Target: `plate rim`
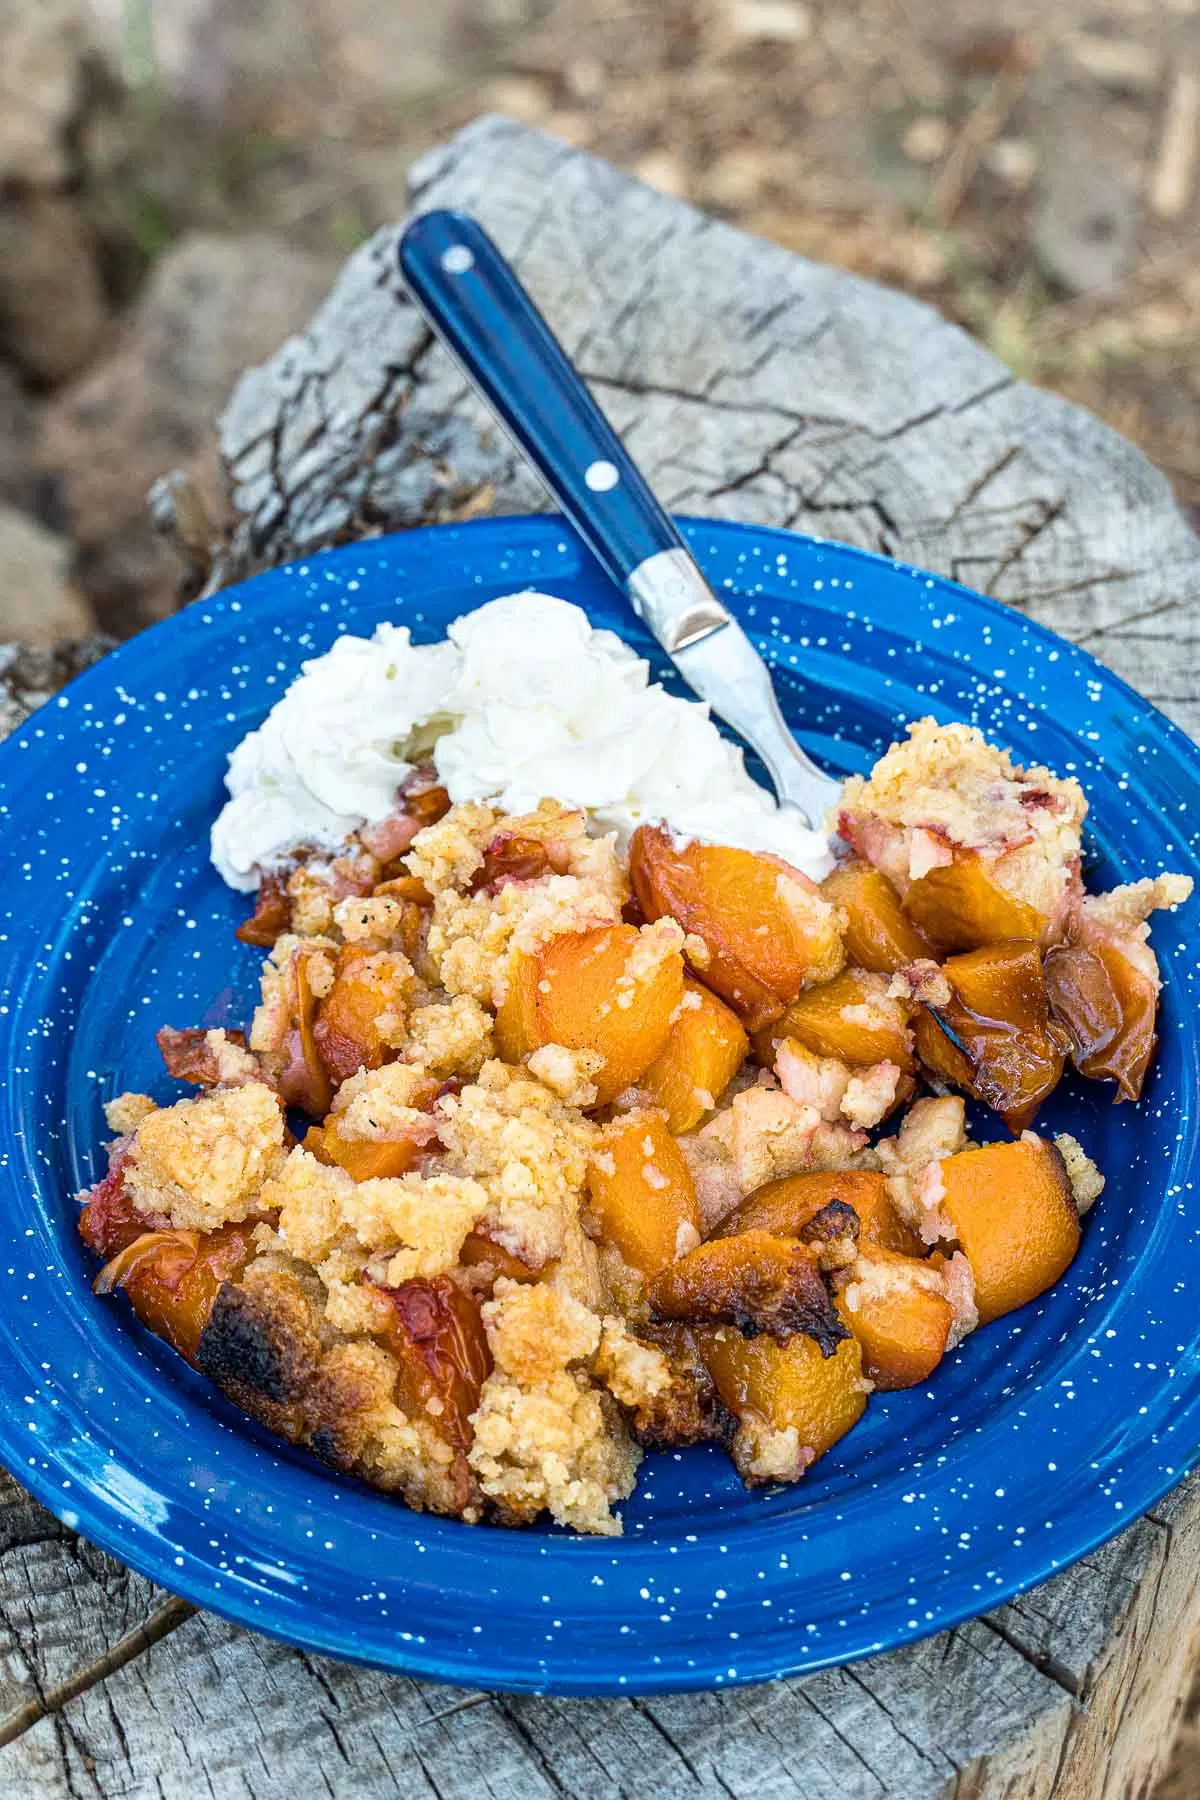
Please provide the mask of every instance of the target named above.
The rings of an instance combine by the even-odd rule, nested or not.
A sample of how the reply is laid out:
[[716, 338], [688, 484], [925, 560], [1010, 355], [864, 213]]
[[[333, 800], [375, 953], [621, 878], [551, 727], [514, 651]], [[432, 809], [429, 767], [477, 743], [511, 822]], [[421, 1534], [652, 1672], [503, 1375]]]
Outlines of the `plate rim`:
[[[73, 1489], [71, 1506], [66, 1508], [49, 1474], [23, 1463], [11, 1448], [6, 1405], [0, 1402], [0, 1463], [55, 1516], [73, 1515], [73, 1528], [141, 1574], [198, 1605], [255, 1631], [351, 1662], [435, 1680], [488, 1688], [495, 1691], [612, 1696], [702, 1690], [735, 1686], [837, 1666], [912, 1643], [987, 1612], [1043, 1583], [1056, 1570], [1038, 1566], [1028, 1577], [1005, 1583], [986, 1596], [986, 1605], [949, 1605], [932, 1626], [882, 1645], [865, 1645], [851, 1652], [818, 1653], [803, 1662], [788, 1659], [781, 1650], [757, 1664], [744, 1645], [737, 1660], [753, 1665], [715, 1683], [709, 1667], [689, 1671], [668, 1665], [660, 1674], [642, 1667], [633, 1681], [490, 1674], [468, 1659], [399, 1643], [391, 1656], [356, 1649], [353, 1637], [311, 1622], [302, 1636], [261, 1616], [237, 1588], [214, 1593], [211, 1581], [195, 1574], [208, 1568], [190, 1556], [182, 1568], [153, 1553], [153, 1534], [127, 1528], [111, 1506], [89, 1489]], [[678, 521], [703, 565], [702, 547], [694, 542], [706, 530], [830, 550], [892, 575], [914, 575], [1027, 633], [1031, 633], [1096, 669], [1103, 684], [1128, 698], [1200, 772], [1200, 747], [1176, 724], [1088, 651], [1004, 602], [929, 571], [854, 546], [776, 527], [696, 515], [678, 515]], [[241, 596], [261, 579], [274, 582], [328, 560], [372, 553], [376, 548], [434, 538], [502, 537], [513, 530], [547, 531], [574, 541], [570, 526], [554, 513], [531, 513], [419, 527], [313, 552], [260, 572], [191, 606], [228, 612], [241, 608]], [[1139, 1500], [1056, 1562], [1059, 1571], [1118, 1535], [1178, 1485], [1200, 1456], [1200, 1407], [1196, 1407], [1195, 1447], [1173, 1472], [1139, 1490]], [[153, 638], [157, 646], [170, 641], [191, 609], [185, 609], [125, 641], [64, 686], [65, 695], [85, 694], [89, 686], [111, 687], [110, 677]], [[4, 778], [21, 739], [36, 731], [40, 708], [0, 745], [0, 779]], [[766, 635], [757, 617], [747, 621], [751, 635]]]

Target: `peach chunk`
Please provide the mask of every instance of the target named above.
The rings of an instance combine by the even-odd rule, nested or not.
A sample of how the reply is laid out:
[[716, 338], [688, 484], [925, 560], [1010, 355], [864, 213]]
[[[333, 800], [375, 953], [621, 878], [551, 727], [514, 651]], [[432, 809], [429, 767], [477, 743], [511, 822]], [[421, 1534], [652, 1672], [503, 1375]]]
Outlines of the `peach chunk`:
[[1067, 1269], [1079, 1248], [1080, 1234], [1077, 1210], [1062, 1156], [1053, 1144], [1027, 1133], [1019, 1140], [961, 1152], [939, 1163], [942, 1192], [939, 1202], [972, 1269], [980, 1324], [985, 1324], [1029, 1302], [1054, 1284]]
[[405, 959], [350, 943], [339, 950], [333, 985], [318, 1006], [314, 1035], [320, 1056], [334, 1082], [340, 1084], [362, 1068], [378, 1068], [390, 1055], [380, 1022], [386, 1015], [402, 1013], [410, 969]]
[[438, 1082], [430, 1078], [414, 1088], [408, 1104], [421, 1115], [411, 1120], [392, 1137], [367, 1139], [351, 1136], [345, 1130], [345, 1117], [334, 1111], [319, 1125], [310, 1126], [302, 1147], [325, 1164], [342, 1168], [357, 1181], [398, 1176], [410, 1170], [424, 1151], [437, 1147], [437, 1132], [432, 1110], [441, 1090]]
[[757, 1229], [782, 1237], [798, 1236], [823, 1209], [837, 1202], [852, 1209], [858, 1220], [860, 1242], [920, 1258], [926, 1249], [917, 1233], [900, 1218], [887, 1195], [887, 1177], [878, 1171], [858, 1170], [850, 1171], [811, 1171], [770, 1181], [748, 1196], [721, 1224], [714, 1236], [734, 1235]]
[[953, 989], [951, 1001], [935, 1009], [922, 1008], [915, 1022], [916, 1049], [925, 1068], [959, 1087], [1001, 1115], [1014, 1134], [1026, 1129], [1062, 1076], [1066, 1045], [1065, 1035], [1050, 1019], [1040, 953], [1036, 944], [1025, 940], [991, 945], [947, 960], [942, 968]]
[[683, 995], [683, 959], [678, 949], [646, 957], [647, 936], [632, 925], [621, 924], [553, 937], [535, 956], [517, 954], [510, 972], [508, 990], [496, 1020], [496, 1042], [504, 1061], [517, 1062], [543, 1044], [554, 1043], [573, 1049], [591, 1049], [603, 1055], [604, 1063], [594, 1077], [599, 1105], [610, 1104], [622, 1090], [634, 1084], [663, 1049], [671, 1032], [673, 1016]]
[[846, 921], [843, 937], [847, 959], [853, 965], [881, 974], [892, 974], [918, 960], [932, 958], [933, 952], [929, 941], [905, 913], [895, 889], [883, 873], [866, 862], [853, 857], [836, 868], [821, 884], [822, 896], [845, 911]]
[[311, 1126], [304, 1137], [302, 1147], [324, 1164], [342, 1168], [356, 1181], [399, 1176], [411, 1169], [421, 1152], [421, 1147], [411, 1138], [384, 1140], [350, 1139], [341, 1135], [334, 1117], [323, 1126]]
[[926, 1381], [945, 1353], [953, 1321], [953, 1310], [945, 1294], [939, 1273], [927, 1263], [874, 1246], [860, 1255], [851, 1279], [836, 1301], [841, 1318], [861, 1344], [864, 1372], [882, 1391], [907, 1387]]
[[708, 1241], [660, 1272], [647, 1286], [647, 1297], [655, 1318], [730, 1324], [750, 1337], [766, 1332], [781, 1343], [796, 1333], [805, 1333], [818, 1343], [823, 1355], [832, 1355], [845, 1332], [832, 1306], [815, 1251], [803, 1243], [754, 1230], [735, 1237]]
[[831, 1057], [852, 1065], [871, 1065], [888, 1060], [907, 1073], [916, 1067], [908, 1025], [911, 1006], [887, 994], [885, 981], [880, 976], [849, 967], [830, 980], [804, 991], [772, 1025], [754, 1035], [756, 1055], [768, 1066], [773, 1066], [776, 1045], [790, 1037], [818, 1056]]
[[472, 1416], [478, 1407], [481, 1387], [493, 1367], [478, 1300], [445, 1275], [430, 1278], [415, 1278], [395, 1288], [379, 1287], [394, 1311], [383, 1341], [398, 1361], [397, 1400], [410, 1418], [424, 1421], [461, 1457], [473, 1444]]
[[932, 868], [909, 885], [903, 904], [905, 912], [941, 952], [969, 950], [1002, 940], [1024, 938], [1039, 941], [1048, 922], [1045, 916], [1031, 905], [1010, 893], [996, 880], [987, 863], [976, 851], [955, 850], [952, 862]]
[[692, 1176], [681, 1151], [661, 1113], [648, 1110], [625, 1115], [604, 1128], [600, 1144], [588, 1167], [588, 1188], [592, 1212], [604, 1238], [613, 1244], [628, 1265], [651, 1277], [699, 1244], [700, 1215]]
[[494, 1036], [497, 1053], [504, 1062], [517, 1065], [538, 1048], [540, 1043], [537, 1009], [537, 987], [539, 976], [539, 957], [535, 954], [517, 952], [511, 959], [505, 996], [496, 1014]]
[[539, 1280], [549, 1265], [535, 1268], [524, 1262], [481, 1227], [476, 1227], [464, 1241], [459, 1254], [459, 1261], [463, 1267], [478, 1270], [484, 1279], [493, 1282], [502, 1277], [525, 1283]]
[[124, 1291], [141, 1322], [194, 1364], [201, 1335], [222, 1284], [239, 1276], [252, 1253], [250, 1224], [226, 1225], [211, 1233], [172, 1229], [144, 1233], [103, 1267], [94, 1285], [97, 1292], [106, 1295], [118, 1287]]
[[801, 1333], [780, 1344], [765, 1336], [749, 1341], [727, 1327], [697, 1333], [703, 1355], [722, 1402], [740, 1423], [731, 1452], [746, 1484], [771, 1480], [796, 1479], [850, 1430], [862, 1415], [866, 1402], [859, 1343], [849, 1334], [828, 1357], [812, 1338]]
[[126, 1248], [144, 1234], [166, 1228], [170, 1222], [164, 1215], [148, 1215], [137, 1208], [125, 1185], [125, 1171], [129, 1158], [128, 1143], [119, 1142], [110, 1152], [110, 1166], [105, 1176], [85, 1196], [77, 1227], [83, 1242], [96, 1255], [107, 1260]]
[[279, 936], [290, 929], [292, 910], [285, 879], [277, 874], [264, 874], [260, 879], [253, 914], [236, 929], [235, 935], [243, 944], [270, 949]]
[[749, 1053], [749, 1040], [735, 1013], [713, 993], [689, 976], [684, 979], [684, 995], [663, 1051], [638, 1080], [639, 1090], [665, 1111], [671, 1133], [679, 1134], [692, 1130], [712, 1108]]
[[666, 829], [642, 826], [634, 834], [630, 849], [630, 875], [637, 900], [649, 921], [668, 914], [705, 943], [709, 960], [695, 971], [753, 1030], [770, 1023], [808, 982], [828, 980], [845, 962], [836, 913], [809, 879], [779, 859], [734, 848], [691, 843], [679, 849]]
[[1073, 1064], [1086, 1078], [1115, 1080], [1121, 1099], [1137, 1100], [1156, 1049], [1157, 982], [1126, 957], [1116, 945], [1100, 941], [1090, 945], [1068, 943], [1050, 949], [1045, 960], [1045, 978], [1051, 1012], [1068, 1037]]

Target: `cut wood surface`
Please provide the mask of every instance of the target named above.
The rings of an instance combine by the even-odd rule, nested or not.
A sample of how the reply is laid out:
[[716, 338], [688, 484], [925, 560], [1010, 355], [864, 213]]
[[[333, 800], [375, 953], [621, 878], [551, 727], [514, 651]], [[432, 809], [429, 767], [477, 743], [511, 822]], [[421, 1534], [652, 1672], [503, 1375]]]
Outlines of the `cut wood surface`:
[[[375, 1796], [696, 1800], [1144, 1800], [1164, 1762], [1200, 1636], [1200, 1477], [1194, 1477], [1116, 1540], [1019, 1601], [927, 1642], [852, 1667], [738, 1692], [610, 1701], [517, 1698], [454, 1690], [308, 1656], [189, 1608], [82, 1542], [0, 1475], [0, 1795], [240, 1800], [375, 1800]], [[925, 565], [1004, 599], [1089, 648], [1194, 734], [1200, 731], [1200, 549], [1160, 477], [1133, 447], [1082, 411], [1020, 383], [980, 347], [921, 304], [742, 236], [536, 133], [484, 119], [423, 161], [414, 174], [414, 203], [475, 210], [513, 259], [669, 506], [811, 530]], [[308, 330], [240, 384], [221, 426], [237, 519], [216, 563], [219, 582], [362, 533], [473, 513], [543, 508], [543, 492], [483, 413], [401, 293], [390, 230], [358, 251]], [[38, 663], [0, 651], [0, 730], [75, 667], [70, 655]]]

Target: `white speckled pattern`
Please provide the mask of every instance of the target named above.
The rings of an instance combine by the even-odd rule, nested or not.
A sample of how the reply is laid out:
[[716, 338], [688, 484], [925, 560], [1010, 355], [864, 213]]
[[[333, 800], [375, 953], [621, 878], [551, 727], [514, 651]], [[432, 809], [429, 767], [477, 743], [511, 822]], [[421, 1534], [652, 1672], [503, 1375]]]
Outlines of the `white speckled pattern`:
[[[925, 1388], [873, 1399], [864, 1422], [795, 1489], [747, 1494], [722, 1455], [704, 1450], [648, 1458], [621, 1543], [482, 1529], [417, 1516], [268, 1439], [117, 1305], [90, 1296], [91, 1263], [75, 1237], [73, 1193], [101, 1169], [102, 1100], [124, 1086], [172, 1095], [152, 1040], [157, 1025], [242, 1023], [252, 1006], [259, 956], [231, 935], [247, 907], [207, 866], [207, 839], [229, 747], [260, 719], [307, 655], [391, 616], [430, 639], [469, 604], [529, 584], [577, 601], [649, 655], [648, 640], [554, 519], [488, 521], [354, 546], [266, 576], [148, 632], [79, 680], [0, 749], [5, 973], [0, 1022], [6, 1066], [0, 1241], [0, 1457], [59, 1516], [123, 1559], [198, 1602], [315, 1648], [475, 1684], [590, 1692], [722, 1685], [840, 1661], [940, 1629], [1041, 1579], [1120, 1527], [1183, 1474], [1200, 1440], [1196, 1305], [1197, 966], [1194, 925], [1172, 915], [1154, 925], [1167, 983], [1161, 1061], [1141, 1108], [1112, 1108], [1105, 1089], [1069, 1082], [1044, 1113], [1046, 1126], [1074, 1131], [1110, 1177], [1070, 1273], [1050, 1296], [970, 1338]], [[1173, 868], [1200, 875], [1197, 750], [1090, 659], [1007, 611], [926, 576], [835, 546], [729, 524], [695, 524], [687, 533], [700, 562], [775, 664], [782, 702], [809, 750], [832, 767], [865, 769], [909, 715], [969, 718], [1021, 756], [1079, 775], [1094, 805], [1087, 836], [1099, 884]]]

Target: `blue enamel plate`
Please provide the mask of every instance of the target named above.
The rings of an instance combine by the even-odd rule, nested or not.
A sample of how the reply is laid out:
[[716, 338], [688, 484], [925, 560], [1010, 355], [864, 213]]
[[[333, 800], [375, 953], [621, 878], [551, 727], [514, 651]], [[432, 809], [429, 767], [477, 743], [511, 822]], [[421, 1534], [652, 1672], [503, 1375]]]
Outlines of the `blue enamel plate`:
[[[1153, 928], [1164, 976], [1161, 1055], [1141, 1105], [1113, 1107], [1110, 1088], [1067, 1081], [1038, 1123], [1076, 1133], [1109, 1178], [1069, 1274], [1042, 1300], [970, 1337], [923, 1388], [873, 1398], [863, 1421], [796, 1487], [748, 1493], [716, 1448], [648, 1456], [619, 1540], [478, 1528], [416, 1514], [270, 1439], [134, 1320], [125, 1303], [92, 1297], [94, 1266], [76, 1238], [76, 1194], [103, 1170], [103, 1100], [126, 1088], [177, 1098], [153, 1044], [158, 1025], [244, 1025], [255, 1004], [260, 953], [234, 941], [248, 902], [221, 886], [206, 854], [228, 752], [264, 715], [308, 657], [388, 619], [432, 640], [463, 610], [528, 585], [568, 598], [658, 662], [647, 635], [559, 520], [542, 517], [436, 528], [352, 546], [265, 574], [144, 633], [79, 678], [0, 748], [4, 973], [0, 1049], [7, 1072], [0, 1137], [0, 1460], [64, 1523], [188, 1600], [309, 1649], [475, 1686], [566, 1693], [652, 1692], [758, 1681], [884, 1651], [972, 1616], [1041, 1581], [1118, 1531], [1184, 1476], [1200, 1448], [1197, 963], [1194, 918], [1160, 915]], [[772, 664], [785, 713], [807, 749], [834, 771], [864, 771], [913, 716], [971, 720], [1021, 758], [1078, 775], [1088, 794], [1091, 886], [1171, 869], [1200, 876], [1200, 753], [1178, 730], [1088, 656], [998, 604], [921, 573], [842, 547], [737, 524], [692, 521], [685, 530], [699, 560]]]

